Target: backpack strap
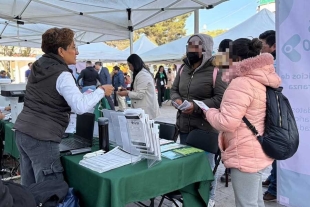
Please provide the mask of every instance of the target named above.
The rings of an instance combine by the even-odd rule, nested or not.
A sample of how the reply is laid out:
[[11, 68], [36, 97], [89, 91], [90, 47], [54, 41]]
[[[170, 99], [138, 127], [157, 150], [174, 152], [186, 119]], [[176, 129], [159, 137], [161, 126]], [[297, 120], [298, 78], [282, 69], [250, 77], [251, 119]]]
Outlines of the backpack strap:
[[213, 75], [213, 88], [215, 88], [215, 85], [217, 74], [219, 70], [219, 68], [214, 68]]
[[181, 75], [183, 71], [185, 64], [182, 64], [179, 70], [179, 74]]
[[254, 128], [256, 127], [252, 125], [248, 119], [244, 116], [242, 119], [248, 127], [253, 133], [256, 137], [260, 137], [260, 136], [256, 128]]

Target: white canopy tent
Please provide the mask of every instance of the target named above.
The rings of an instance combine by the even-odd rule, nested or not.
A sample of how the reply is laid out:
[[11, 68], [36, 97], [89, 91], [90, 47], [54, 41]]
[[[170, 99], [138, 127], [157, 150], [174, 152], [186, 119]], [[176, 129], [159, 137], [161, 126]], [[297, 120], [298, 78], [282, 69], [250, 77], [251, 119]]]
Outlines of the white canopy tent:
[[[216, 51], [220, 42], [224, 39], [230, 39], [235, 40], [235, 39], [244, 37], [247, 38], [258, 37], [262, 33], [267, 30], [275, 30], [275, 14], [268, 10], [264, 9], [238, 25], [226, 32], [214, 38], [214, 46], [213, 50]], [[186, 46], [189, 36], [177, 40], [158, 47], [154, 49], [142, 54], [141, 57], [145, 62], [149, 62], [176, 63], [181, 62], [182, 57], [186, 54]]]
[[[100, 35], [94, 36], [82, 34], [77, 39], [82, 42], [100, 42], [115, 39], [126, 39], [130, 38], [132, 43], [132, 31], [185, 13], [204, 8], [209, 9], [227, 0], [144, 0], [98, 1], [72, 0], [1, 0], [0, 14], [0, 18], [4, 19], [8, 22], [0, 25], [0, 36], [7, 38], [6, 45], [10, 41], [15, 44], [16, 40], [23, 42], [28, 41], [28, 38], [21, 38], [20, 34], [16, 36], [17, 32], [13, 32], [14, 38], [10, 40], [10, 35], [6, 35], [7, 25], [17, 26], [37, 23], [51, 25], [59, 27], [68, 27], [83, 32], [92, 32]], [[29, 34], [29, 41], [34, 43], [41, 38], [35, 38], [33, 34]], [[45, 30], [41, 30], [41, 35]], [[0, 42], [4, 42], [3, 37]]]
[[103, 62], [113, 62], [122, 61], [126, 59], [127, 58], [123, 51], [121, 51], [115, 48], [109, 46], [104, 43], [100, 42], [101, 43], [94, 43], [82, 45], [78, 47], [79, 55], [77, 56], [77, 60], [99, 60]]
[[[133, 53], [137, 54], [139, 55], [144, 53], [157, 47], [152, 41], [148, 39], [146, 35], [142, 34], [139, 39], [134, 42], [133, 45]], [[127, 58], [130, 54], [130, 47], [129, 47], [122, 51], [127, 55]]]

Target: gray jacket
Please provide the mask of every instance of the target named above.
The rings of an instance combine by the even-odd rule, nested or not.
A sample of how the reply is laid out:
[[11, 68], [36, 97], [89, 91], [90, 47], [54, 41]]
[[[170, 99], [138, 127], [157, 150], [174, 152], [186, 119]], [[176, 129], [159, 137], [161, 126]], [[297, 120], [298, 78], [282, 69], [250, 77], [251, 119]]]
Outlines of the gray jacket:
[[[194, 70], [190, 67], [186, 58], [184, 60], [184, 64], [183, 68], [179, 70], [175, 79], [173, 85], [171, 89], [171, 98], [173, 101], [177, 99], [184, 101], [186, 100], [191, 102], [194, 100], [198, 100], [202, 101], [210, 108], [219, 108], [222, 98], [223, 94], [227, 87], [227, 83], [223, 82], [221, 78], [221, 72], [218, 72], [215, 82], [215, 85], [213, 89], [213, 75], [214, 67], [210, 58], [204, 57], [202, 63], [199, 67]], [[181, 133], [188, 133], [194, 129], [200, 129], [208, 131], [215, 131], [211, 125], [205, 120], [203, 112], [194, 102], [194, 112], [190, 115], [184, 114], [180, 111], [178, 111], [177, 116], [177, 125]], [[204, 36], [198, 35], [203, 40]]]

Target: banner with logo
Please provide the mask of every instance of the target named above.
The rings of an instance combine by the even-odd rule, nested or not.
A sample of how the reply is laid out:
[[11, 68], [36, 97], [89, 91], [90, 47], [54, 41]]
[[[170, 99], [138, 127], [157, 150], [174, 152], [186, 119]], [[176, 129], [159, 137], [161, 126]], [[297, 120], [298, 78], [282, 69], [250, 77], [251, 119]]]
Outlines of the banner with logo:
[[277, 190], [278, 194], [277, 198], [280, 203], [286, 206], [297, 207], [310, 207], [310, 0], [276, 0], [277, 53], [277, 71], [282, 79], [282, 84], [284, 88], [283, 92], [288, 98], [291, 104], [299, 130], [300, 139], [299, 148], [296, 154], [291, 158], [287, 160], [278, 162], [278, 174], [277, 182], [278, 186]]

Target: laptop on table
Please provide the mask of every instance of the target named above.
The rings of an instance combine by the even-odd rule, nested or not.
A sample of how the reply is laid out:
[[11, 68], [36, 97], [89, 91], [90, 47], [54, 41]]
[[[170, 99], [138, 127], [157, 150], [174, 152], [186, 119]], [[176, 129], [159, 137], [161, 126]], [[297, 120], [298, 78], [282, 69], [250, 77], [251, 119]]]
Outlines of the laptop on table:
[[94, 130], [95, 114], [90, 113], [86, 113], [81, 115], [77, 115], [76, 129], [76, 133], [72, 137], [68, 138], [63, 138], [59, 146], [60, 153], [61, 152], [67, 152], [73, 150], [81, 149], [84, 148], [88, 148], [92, 147], [93, 134]]

